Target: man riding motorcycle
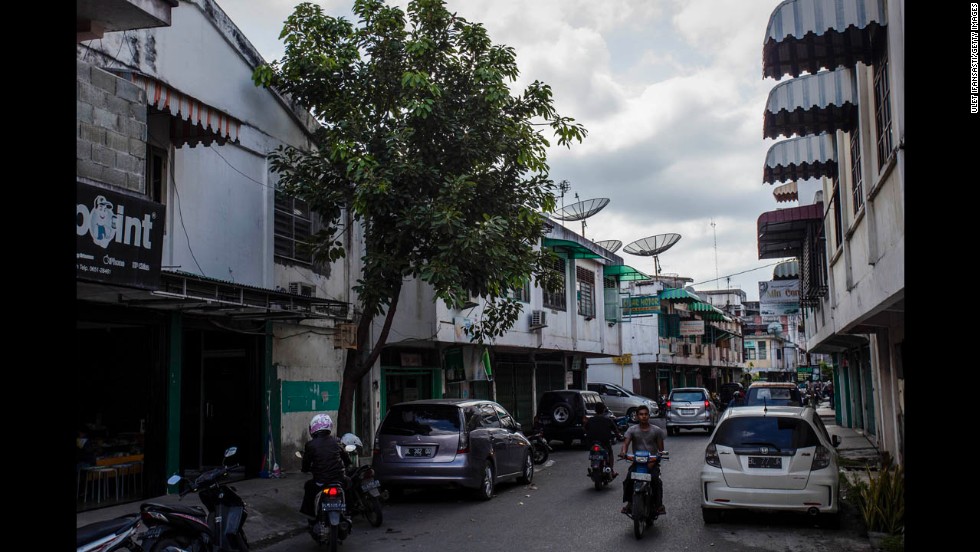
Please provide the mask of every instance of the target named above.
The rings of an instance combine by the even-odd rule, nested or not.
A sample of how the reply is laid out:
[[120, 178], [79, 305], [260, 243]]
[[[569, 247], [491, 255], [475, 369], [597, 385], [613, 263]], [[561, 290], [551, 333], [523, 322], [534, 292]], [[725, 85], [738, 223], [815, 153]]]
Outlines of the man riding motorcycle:
[[[598, 441], [606, 449], [607, 457], [612, 467], [615, 460], [612, 447], [613, 440], [619, 436], [619, 432], [614, 420], [606, 414], [606, 406], [602, 403], [598, 403], [595, 408], [596, 415], [586, 420], [584, 427], [585, 431], [585, 444], [590, 444]], [[613, 466], [612, 476], [614, 478], [618, 476], [618, 473]]]
[[[631, 443], [634, 455], [638, 449], [648, 451], [652, 454], [663, 452], [666, 433], [664, 429], [650, 423], [649, 416], [649, 409], [645, 406], [639, 406], [636, 415], [639, 423], [630, 427], [625, 434], [625, 438], [622, 445], [620, 457], [624, 459]], [[623, 500], [625, 504], [620, 512], [625, 513], [631, 512], [632, 503], [633, 485], [629, 475], [623, 480]], [[654, 485], [655, 493], [654, 497], [657, 505], [657, 513], [661, 515], [667, 513], [663, 504], [663, 493], [662, 484], [659, 484], [659, 478], [654, 478], [658, 483]], [[635, 464], [631, 464], [628, 474], [635, 471]]]
[[349, 488], [350, 479], [345, 475], [345, 468], [352, 463], [341, 440], [331, 434], [333, 423], [331, 417], [326, 414], [317, 414], [310, 420], [309, 431], [311, 438], [305, 445], [301, 471], [305, 473], [312, 472], [312, 477], [304, 486], [304, 496], [300, 512], [311, 517], [315, 517], [314, 505], [316, 496], [321, 489], [331, 483], [340, 483], [345, 489]]

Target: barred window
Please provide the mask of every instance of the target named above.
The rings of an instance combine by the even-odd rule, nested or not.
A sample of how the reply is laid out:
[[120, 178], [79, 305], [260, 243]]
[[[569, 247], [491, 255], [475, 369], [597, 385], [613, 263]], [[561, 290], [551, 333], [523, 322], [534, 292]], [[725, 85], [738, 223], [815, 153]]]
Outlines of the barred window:
[[834, 237], [834, 245], [835, 249], [841, 246], [843, 239], [842, 231], [843, 231], [841, 207], [841, 198], [839, 182], [839, 177], [835, 176], [833, 180], [833, 187], [832, 206], [834, 213], [834, 226], [835, 230]]
[[767, 354], [768, 343], [764, 342], [760, 342], [757, 350], [758, 352], [758, 360], [766, 360]]
[[852, 209], [855, 215], [863, 205], [864, 201], [863, 190], [863, 176], [861, 164], [860, 142], [858, 133], [855, 131], [851, 133], [850, 141], [851, 159], [852, 202]]
[[519, 302], [530, 303], [530, 284], [526, 280], [521, 287], [508, 290], [507, 297]]
[[300, 199], [289, 196], [282, 192], [276, 190], [275, 197], [274, 230], [274, 256], [279, 260], [308, 265], [312, 265], [312, 255], [308, 245], [313, 231], [313, 216], [306, 202]]
[[565, 259], [557, 258], [549, 269], [558, 273], [562, 282], [561, 288], [550, 292], [543, 288], [543, 307], [564, 311], [566, 310], [565, 285]]
[[595, 287], [595, 272], [580, 267], [576, 267], [576, 291], [578, 307], [578, 314], [588, 317], [595, 317], [595, 301], [594, 297]]
[[882, 44], [874, 64], [875, 121], [877, 134], [878, 170], [882, 169], [892, 150], [892, 124], [890, 108], [890, 85], [888, 77], [888, 59], [887, 46]]

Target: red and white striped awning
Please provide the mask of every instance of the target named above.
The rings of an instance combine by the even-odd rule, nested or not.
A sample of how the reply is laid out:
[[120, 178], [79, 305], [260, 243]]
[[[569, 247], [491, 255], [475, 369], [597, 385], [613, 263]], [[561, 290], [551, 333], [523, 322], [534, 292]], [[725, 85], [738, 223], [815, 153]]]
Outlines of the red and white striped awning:
[[175, 119], [171, 125], [171, 140], [178, 145], [188, 144], [192, 146], [202, 142], [208, 145], [212, 140], [223, 144], [227, 141], [238, 143], [241, 122], [233, 117], [190, 96], [182, 93], [153, 78], [133, 73], [129, 78], [146, 91], [148, 104], [162, 111], [169, 112]]

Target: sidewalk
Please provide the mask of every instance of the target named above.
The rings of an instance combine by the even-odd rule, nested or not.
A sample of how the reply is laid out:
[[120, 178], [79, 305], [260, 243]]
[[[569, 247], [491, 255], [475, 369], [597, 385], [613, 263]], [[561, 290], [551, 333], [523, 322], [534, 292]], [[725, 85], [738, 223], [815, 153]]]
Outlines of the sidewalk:
[[[306, 518], [298, 510], [303, 494], [303, 486], [308, 476], [299, 472], [288, 472], [278, 479], [249, 479], [235, 482], [231, 484], [247, 503], [249, 515], [244, 528], [252, 549], [260, 549], [290, 537], [304, 533], [307, 526]], [[846, 463], [845, 470], [857, 477], [865, 476], [864, 466], [877, 466], [879, 451], [861, 431], [837, 426], [834, 417], [834, 411], [822, 403], [817, 411], [831, 435], [839, 435], [842, 441], [837, 450]], [[176, 494], [77, 513], [76, 527], [113, 518], [138, 511], [141, 502], [177, 503], [179, 499]], [[182, 502], [188, 505], [202, 505], [196, 494], [188, 494]]]

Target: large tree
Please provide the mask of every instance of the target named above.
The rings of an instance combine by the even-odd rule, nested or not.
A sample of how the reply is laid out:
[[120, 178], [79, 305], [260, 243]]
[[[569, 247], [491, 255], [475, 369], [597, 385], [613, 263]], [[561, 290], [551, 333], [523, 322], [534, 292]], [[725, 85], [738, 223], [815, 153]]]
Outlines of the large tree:
[[[449, 12], [442, 0], [412, 0], [406, 13], [379, 0], [355, 0], [353, 10], [357, 23], [324, 14], [319, 5], [300, 3], [287, 19], [280, 37], [286, 45], [283, 58], [254, 70], [255, 84], [276, 88], [310, 111], [322, 125], [315, 133], [312, 151], [286, 147], [273, 152], [271, 162], [284, 192], [304, 200], [322, 217], [325, 227], [311, 240], [315, 260], [330, 263], [346, 254], [341, 238], [346, 212], [363, 228], [363, 271], [355, 287], [358, 299], [357, 349], [346, 353], [337, 432], [350, 431], [355, 388], [377, 359], [387, 339], [403, 282], [411, 277], [426, 282], [451, 308], [460, 308], [473, 294], [487, 301], [480, 320], [470, 330], [470, 339], [483, 344], [502, 334], [517, 321], [522, 307], [506, 295], [531, 280], [550, 288], [560, 286], [547, 266], [551, 255], [533, 248], [546, 229], [540, 213], [553, 211], [555, 202], [545, 153], [550, 144], [542, 132], [550, 130], [560, 146], [584, 139], [587, 129], [555, 111], [550, 87], [536, 80], [516, 96], [508, 86], [519, 76], [513, 48], [492, 44], [484, 27]], [[385, 316], [377, 341], [368, 343], [370, 325], [376, 316]]]

